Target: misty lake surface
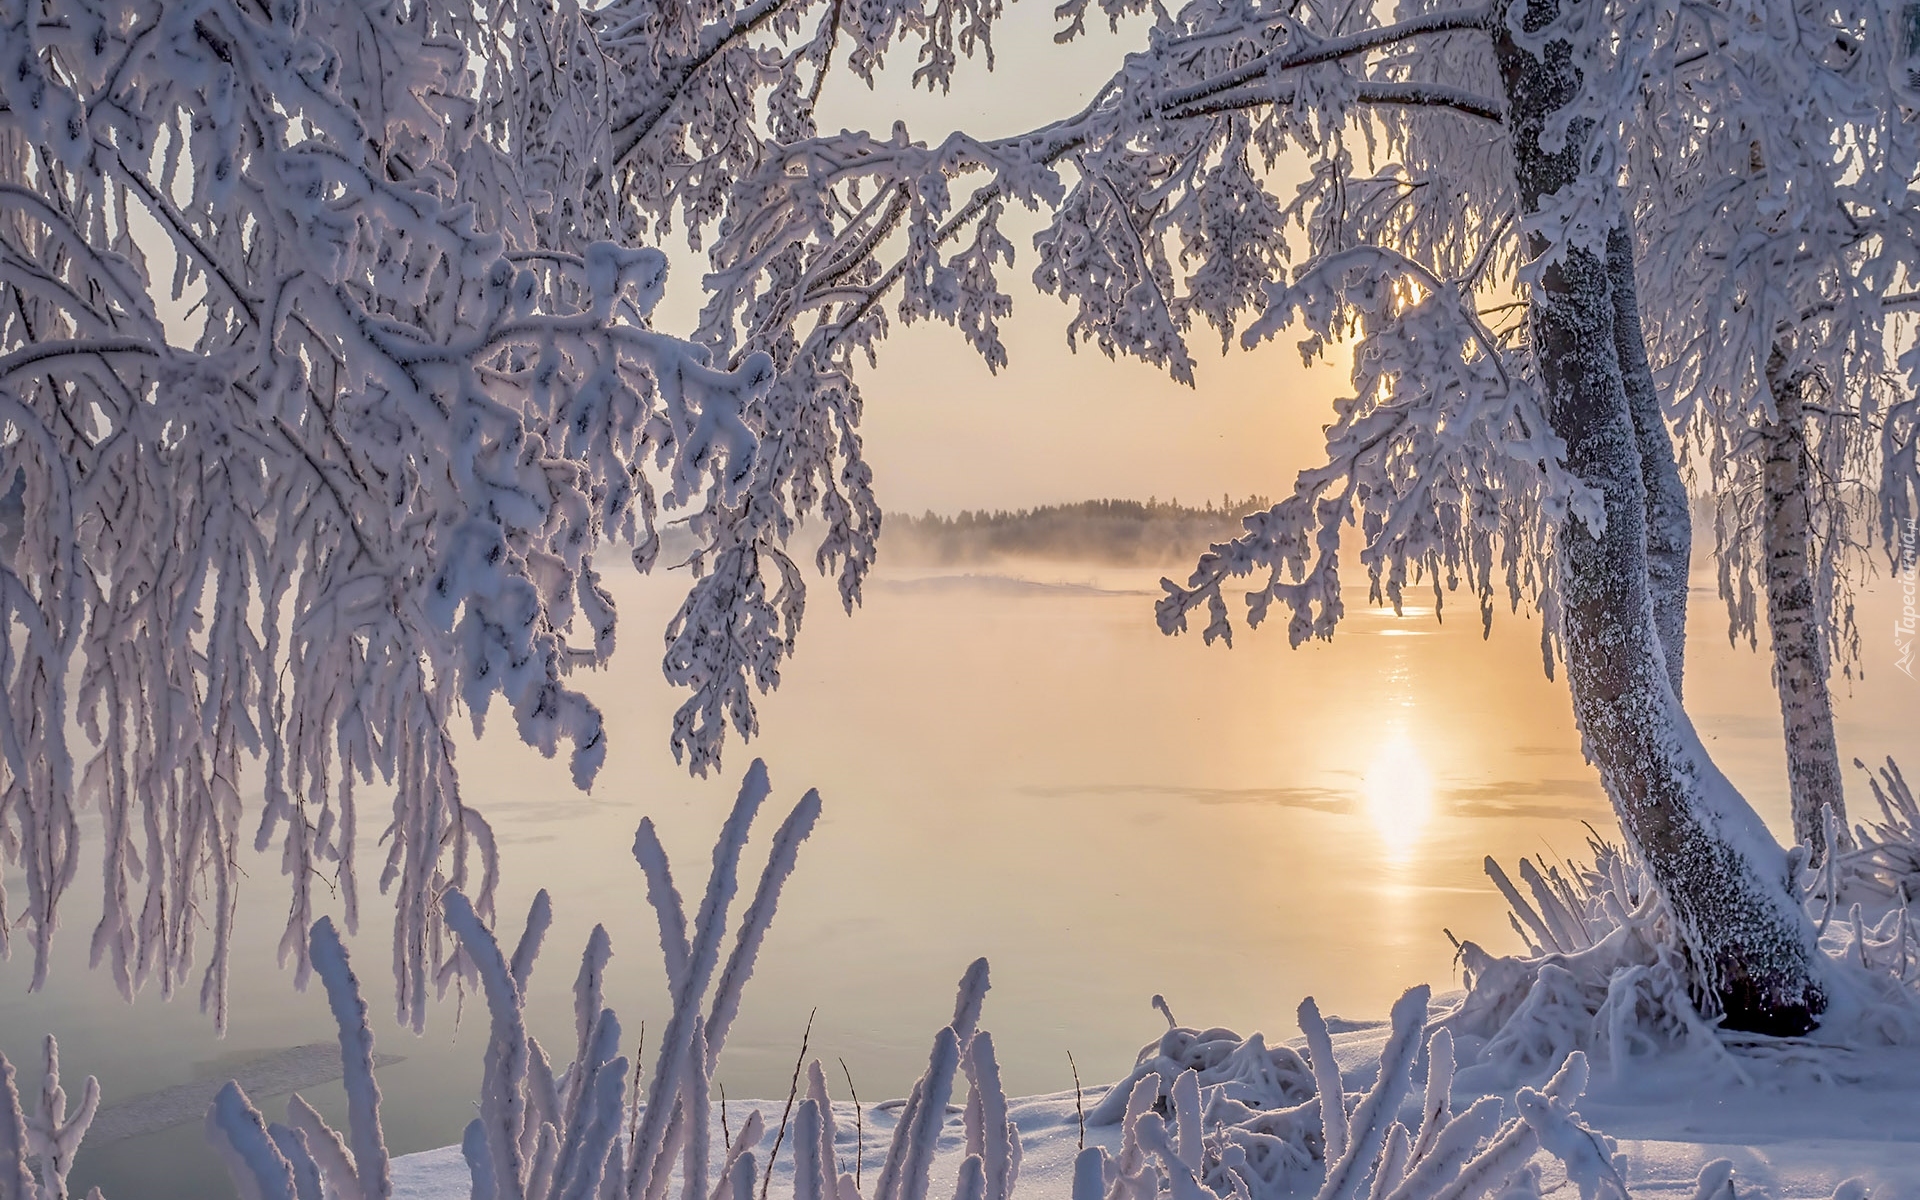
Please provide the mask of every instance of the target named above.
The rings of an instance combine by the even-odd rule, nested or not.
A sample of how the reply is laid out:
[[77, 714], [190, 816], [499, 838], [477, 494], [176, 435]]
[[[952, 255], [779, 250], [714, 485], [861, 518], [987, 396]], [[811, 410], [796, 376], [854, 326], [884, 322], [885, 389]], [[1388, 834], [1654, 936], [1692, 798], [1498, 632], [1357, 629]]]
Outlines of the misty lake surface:
[[[573, 791], [563, 766], [519, 745], [504, 719], [460, 751], [464, 796], [494, 825], [502, 859], [499, 926], [510, 944], [536, 888], [550, 889], [556, 916], [532, 984], [530, 1030], [564, 1063], [573, 1039], [571, 984], [591, 925], [606, 923], [616, 949], [605, 992], [632, 1044], [645, 1020], [647, 1071], [667, 1012], [656, 926], [629, 846], [643, 814], [657, 822], [690, 908], [704, 887], [712, 841], [750, 760], [766, 759], [774, 788], [746, 857], [749, 893], [774, 826], [809, 786], [821, 790], [825, 812], [787, 889], [718, 1072], [730, 1097], [783, 1096], [811, 1012], [811, 1056], [844, 1060], [865, 1103], [901, 1095], [919, 1072], [967, 963], [984, 954], [993, 965], [985, 1016], [1015, 1094], [1070, 1089], [1069, 1051], [1088, 1086], [1118, 1079], [1165, 1024], [1148, 999], [1162, 993], [1180, 1021], [1289, 1038], [1302, 995], [1350, 1018], [1376, 1018], [1411, 983], [1458, 986], [1448, 931], [1505, 953], [1520, 948], [1481, 861], [1579, 855], [1591, 825], [1614, 836], [1594, 771], [1583, 762], [1565, 688], [1542, 674], [1537, 621], [1501, 612], [1487, 641], [1470, 606], [1374, 611], [1355, 588], [1336, 641], [1289, 650], [1283, 626], [1238, 631], [1232, 650], [1159, 634], [1151, 617], [1161, 571], [1013, 561], [966, 569], [881, 568], [851, 620], [816, 578], [798, 652], [759, 709], [764, 733], [749, 746], [730, 739], [723, 773], [691, 780], [666, 751], [670, 715], [682, 698], [658, 677], [659, 634], [684, 591], [685, 577], [606, 573], [622, 608], [614, 668], [581, 682], [606, 712], [613, 749], [592, 795]], [[28, 995], [29, 954], [0, 966], [0, 1047], [34, 1087], [42, 1032], [58, 1035], [69, 1094], [89, 1072], [101, 1077], [105, 1107], [198, 1081], [262, 1078], [335, 1034], [317, 985], [302, 995], [272, 957], [286, 909], [277, 856], [247, 855], [226, 1039], [197, 1010], [198, 975], [169, 1003], [152, 986], [130, 1007], [84, 961], [97, 906], [97, 837], [70, 897], [46, 990]], [[368, 893], [353, 950], [382, 1053], [400, 1057], [379, 1070], [390, 1149], [403, 1154], [457, 1141], [478, 1088], [487, 1022], [479, 997], [448, 995], [418, 1038], [392, 1022], [389, 906]], [[1787, 826], [1780, 724], [1764, 655], [1727, 646], [1724, 613], [1701, 575], [1691, 609], [1688, 707], [1718, 761], [1778, 832]], [[186, 1087], [178, 1126], [86, 1143], [73, 1182], [116, 1198], [231, 1194], [199, 1127], [205, 1100]], [[1861, 604], [1863, 679], [1839, 697], [1842, 755], [1874, 761], [1910, 750], [1920, 718], [1920, 686], [1894, 669], [1891, 630], [1900, 585], [1882, 578]], [[338, 1082], [311, 1083], [280, 1071], [336, 1123], [345, 1109]], [[1859, 772], [1849, 770], [1855, 818], [1872, 805]], [[360, 845], [362, 879], [376, 879], [381, 849]], [[377, 830], [375, 791], [363, 791], [362, 830]], [[285, 1095], [254, 1092], [256, 1104], [277, 1119]]]

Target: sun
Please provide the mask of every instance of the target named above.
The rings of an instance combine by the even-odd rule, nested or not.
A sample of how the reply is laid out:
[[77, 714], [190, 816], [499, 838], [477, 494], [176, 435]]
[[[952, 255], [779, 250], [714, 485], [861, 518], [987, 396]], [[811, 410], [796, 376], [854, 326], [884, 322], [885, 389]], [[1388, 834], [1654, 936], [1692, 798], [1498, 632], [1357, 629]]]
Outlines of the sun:
[[1404, 731], [1395, 730], [1377, 744], [1363, 778], [1362, 794], [1366, 812], [1391, 858], [1402, 859], [1410, 856], [1433, 812], [1432, 777], [1418, 748]]

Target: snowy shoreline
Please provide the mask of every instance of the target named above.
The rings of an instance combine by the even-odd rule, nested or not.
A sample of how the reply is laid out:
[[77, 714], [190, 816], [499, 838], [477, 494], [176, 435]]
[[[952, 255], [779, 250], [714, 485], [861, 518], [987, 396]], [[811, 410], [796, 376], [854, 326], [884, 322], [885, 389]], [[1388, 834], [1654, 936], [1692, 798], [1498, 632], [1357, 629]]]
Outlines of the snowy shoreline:
[[[1722, 1159], [1733, 1165], [1734, 1197], [1767, 1196], [1774, 1200], [1829, 1200], [1850, 1180], [1859, 1180], [1874, 1200], [1910, 1200], [1920, 1196], [1920, 1053], [1902, 1049], [1913, 1085], [1903, 1091], [1865, 1091], [1855, 1085], [1829, 1084], [1813, 1095], [1802, 1089], [1686, 1084], [1681, 1073], [1652, 1071], [1636, 1088], [1601, 1085], [1576, 1109], [1598, 1129], [1617, 1138], [1631, 1195], [1654, 1200], [1697, 1197], [1703, 1168]], [[1034, 1200], [1070, 1197], [1081, 1129], [1074, 1091], [1008, 1099], [1008, 1117], [1019, 1131], [1022, 1149], [1016, 1195]], [[393, 1200], [465, 1200], [472, 1195], [471, 1177], [458, 1145], [397, 1157], [393, 1161]], [[1349, 1096], [1371, 1083], [1388, 1033], [1386, 1021], [1359, 1023], [1331, 1038]], [[861, 1179], [871, 1182], [885, 1157], [905, 1101], [893, 1100], [861, 1107]], [[950, 1119], [941, 1132], [928, 1195], [947, 1195], [966, 1155], [966, 1135], [958, 1119]], [[839, 1167], [850, 1174], [855, 1167], [855, 1105], [838, 1100], [832, 1105]], [[769, 1132], [780, 1128], [785, 1100], [751, 1100], [728, 1104], [728, 1128], [736, 1134], [748, 1113], [758, 1111]], [[791, 1140], [774, 1165], [769, 1197], [794, 1194]], [[1123, 1137], [1120, 1124], [1086, 1125], [1085, 1143], [1118, 1154]], [[1090, 1114], [1113, 1085], [1088, 1085], [1077, 1099]], [[1473, 1087], [1454, 1090], [1459, 1108], [1481, 1094]], [[709, 1145], [726, 1145], [717, 1113]], [[1564, 1175], [1548, 1174], [1545, 1192], [1565, 1186]], [[1304, 1051], [1304, 1038], [1280, 1043]], [[1451, 993], [1442, 1002], [1456, 1005], [1463, 993]], [[962, 1113], [958, 1104], [948, 1106], [950, 1118]]]

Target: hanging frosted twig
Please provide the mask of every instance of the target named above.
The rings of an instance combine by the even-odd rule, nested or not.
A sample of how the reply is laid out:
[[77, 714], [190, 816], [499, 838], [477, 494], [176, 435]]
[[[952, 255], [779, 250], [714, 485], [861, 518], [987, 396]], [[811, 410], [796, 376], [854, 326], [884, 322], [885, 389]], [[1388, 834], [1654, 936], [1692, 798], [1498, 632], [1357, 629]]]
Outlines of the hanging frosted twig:
[[[649, 324], [667, 273], [657, 242], [679, 218], [698, 239], [775, 147], [813, 135], [812, 100], [787, 89], [790, 34], [838, 0], [766, 0], [745, 13], [662, 0], [620, 0], [587, 12], [508, 0], [484, 13], [440, 0], [372, 13], [340, 0], [290, 0], [272, 13], [220, 1], [194, 9], [193, 36], [172, 36], [106, 0], [74, 0], [48, 25], [38, 3], [0, 13], [0, 39], [14, 49], [0, 106], [0, 423], [0, 483], [27, 515], [0, 555], [0, 607], [11, 628], [0, 660], [0, 841], [26, 880], [0, 931], [22, 918], [42, 982], [60, 901], [75, 879], [81, 806], [101, 812], [106, 871], [93, 949], [122, 991], [183, 985], [204, 923], [202, 1005], [222, 1023], [242, 825], [261, 851], [278, 846], [291, 900], [281, 947], [303, 981], [317, 888], [337, 889], [349, 930], [357, 923], [363, 818], [382, 844], [379, 885], [395, 894], [397, 1011], [417, 1028], [430, 981], [446, 974], [438, 892], [459, 886], [489, 919], [496, 866], [491, 834], [463, 797], [450, 732], [463, 708], [478, 726], [502, 710], [522, 740], [550, 755], [566, 743], [576, 784], [592, 782], [607, 750], [601, 716], [566, 677], [614, 652], [615, 612], [594, 560], [607, 542], [624, 542], [643, 571], [658, 560], [662, 516], [672, 512], [700, 539], [692, 627], [676, 632], [673, 675], [715, 719], [680, 739], [704, 771], [730, 728], [752, 728], [750, 677], [770, 685], [799, 625], [805, 585], [790, 575], [773, 598], [745, 579], [767, 562], [790, 566], [785, 537], [811, 513], [848, 604], [871, 565], [879, 512], [854, 432], [859, 398], [836, 367], [794, 362], [791, 339], [770, 328], [742, 348], [678, 339]], [[920, 79], [943, 87], [959, 59], [987, 49], [997, 4], [892, 0], [866, 9], [847, 63], [868, 76], [901, 42], [927, 52]], [[258, 805], [231, 784], [258, 769]], [[830, 245], [873, 230], [822, 228]], [[754, 255], [754, 276], [786, 265]]]

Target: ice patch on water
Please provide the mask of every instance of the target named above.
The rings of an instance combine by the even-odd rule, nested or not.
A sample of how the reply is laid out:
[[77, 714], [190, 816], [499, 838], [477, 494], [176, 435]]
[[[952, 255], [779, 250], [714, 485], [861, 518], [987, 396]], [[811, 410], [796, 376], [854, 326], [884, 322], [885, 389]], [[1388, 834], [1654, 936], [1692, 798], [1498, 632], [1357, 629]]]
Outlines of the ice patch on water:
[[[240, 1063], [215, 1078], [202, 1079], [142, 1095], [102, 1108], [88, 1130], [88, 1145], [98, 1146], [202, 1120], [220, 1089], [230, 1080], [237, 1081], [250, 1096], [261, 1097], [284, 1095], [341, 1078], [342, 1072], [340, 1045], [336, 1042], [318, 1042], [274, 1051]], [[376, 1055], [376, 1067], [401, 1061], [401, 1055]]]

